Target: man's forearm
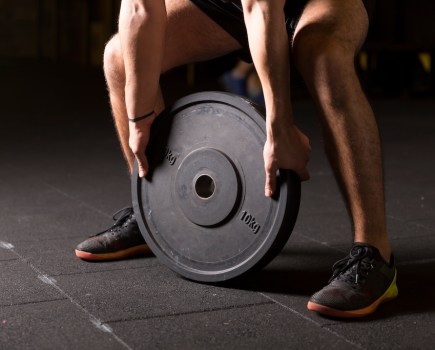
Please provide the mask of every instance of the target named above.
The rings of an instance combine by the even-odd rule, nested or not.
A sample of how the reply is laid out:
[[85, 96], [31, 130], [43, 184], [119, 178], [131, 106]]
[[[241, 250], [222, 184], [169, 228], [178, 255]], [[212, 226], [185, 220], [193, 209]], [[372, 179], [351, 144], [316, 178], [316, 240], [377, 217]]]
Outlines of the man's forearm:
[[284, 127], [293, 123], [290, 106], [290, 79], [289, 56], [289, 43], [285, 25], [284, 11], [283, 11], [285, 0], [242, 0], [244, 8], [244, 13], [250, 47], [251, 55], [262, 85], [266, 103], [268, 132]]
[[163, 0], [123, 0], [121, 6], [119, 25], [119, 32], [125, 68], [126, 79], [125, 94], [127, 113], [130, 118], [134, 118], [139, 117], [153, 110], [156, 102], [160, 77], [164, 46], [164, 39], [167, 19], [166, 14], [165, 4]]

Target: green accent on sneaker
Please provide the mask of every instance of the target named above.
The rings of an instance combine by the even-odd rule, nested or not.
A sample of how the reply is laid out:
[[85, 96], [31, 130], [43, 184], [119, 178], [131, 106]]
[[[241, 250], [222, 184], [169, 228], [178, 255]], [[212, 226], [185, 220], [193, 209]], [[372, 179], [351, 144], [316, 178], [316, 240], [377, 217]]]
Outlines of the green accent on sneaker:
[[356, 243], [352, 248], [350, 254], [345, 258], [334, 264], [333, 269], [333, 275], [330, 280], [328, 285], [312, 296], [307, 306], [309, 310], [318, 312], [325, 315], [336, 317], [358, 317], [367, 315], [373, 313], [381, 303], [388, 301], [397, 297], [398, 293], [396, 282], [397, 273], [394, 264], [394, 258], [392, 255], [389, 265], [384, 261], [376, 248], [366, 244]]

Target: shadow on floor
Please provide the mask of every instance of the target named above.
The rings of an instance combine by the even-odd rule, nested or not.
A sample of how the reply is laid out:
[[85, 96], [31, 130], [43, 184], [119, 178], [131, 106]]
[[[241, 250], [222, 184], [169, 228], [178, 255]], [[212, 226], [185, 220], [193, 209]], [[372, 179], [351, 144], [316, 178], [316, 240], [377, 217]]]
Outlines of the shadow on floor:
[[314, 292], [319, 289], [327, 282], [331, 275], [331, 267], [334, 262], [343, 257], [341, 253], [326, 249], [310, 247], [309, 249], [298, 247], [287, 246], [268, 266], [258, 271], [253, 271], [237, 279], [223, 283], [222, 286], [229, 288], [248, 290], [267, 293], [274, 293], [288, 295], [310, 295]]

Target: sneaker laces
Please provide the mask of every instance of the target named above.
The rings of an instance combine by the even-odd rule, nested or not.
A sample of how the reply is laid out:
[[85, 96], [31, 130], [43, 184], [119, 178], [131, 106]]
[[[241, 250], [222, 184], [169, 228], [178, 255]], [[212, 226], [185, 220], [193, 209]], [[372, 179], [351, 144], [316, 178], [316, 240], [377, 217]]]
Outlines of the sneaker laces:
[[374, 267], [373, 263], [374, 261], [369, 247], [363, 246], [354, 246], [348, 256], [336, 262], [333, 266], [333, 275], [330, 279], [328, 283], [335, 279], [353, 283], [357, 285], [364, 282], [367, 276], [369, 271]]
[[89, 237], [94, 237], [105, 233], [109, 231], [117, 231], [129, 221], [134, 214], [133, 208], [129, 207], [126, 207], [119, 210], [115, 213], [114, 213], [112, 217], [115, 222], [111, 227], [95, 234], [94, 234]]

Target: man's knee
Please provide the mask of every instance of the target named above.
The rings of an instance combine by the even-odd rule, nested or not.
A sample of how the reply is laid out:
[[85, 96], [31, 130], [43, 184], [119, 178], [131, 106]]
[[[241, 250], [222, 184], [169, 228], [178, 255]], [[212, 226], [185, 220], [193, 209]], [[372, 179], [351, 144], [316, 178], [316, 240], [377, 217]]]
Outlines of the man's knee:
[[345, 108], [352, 99], [350, 95], [355, 88], [359, 88], [359, 82], [355, 68], [355, 61], [356, 49], [344, 42], [339, 42], [331, 38], [319, 37], [318, 39], [295, 43], [294, 50], [294, 58], [296, 66], [302, 75], [309, 89], [317, 101], [322, 105], [327, 105], [336, 109], [340, 109]]
[[124, 80], [124, 71], [122, 55], [120, 43], [118, 34], [116, 34], [108, 41], [105, 47], [103, 59], [103, 63], [106, 79], [110, 80], [114, 79], [119, 80]]
[[305, 76], [315, 75], [319, 73], [330, 73], [333, 75], [337, 69], [348, 68], [354, 66], [354, 60], [357, 50], [354, 44], [337, 35], [325, 33], [320, 34], [306, 32], [301, 34], [294, 38], [293, 47], [293, 56], [295, 64], [299, 71]]
[[355, 68], [355, 58], [365, 39], [368, 26], [368, 18], [362, 2], [358, 0], [351, 0], [344, 2], [337, 0], [322, 0], [309, 2], [297, 26], [292, 43], [292, 54], [295, 65], [301, 73], [308, 87], [316, 100], [322, 104], [332, 104], [336, 107], [348, 107], [349, 100], [353, 99], [352, 90], [359, 94], [359, 82]]

